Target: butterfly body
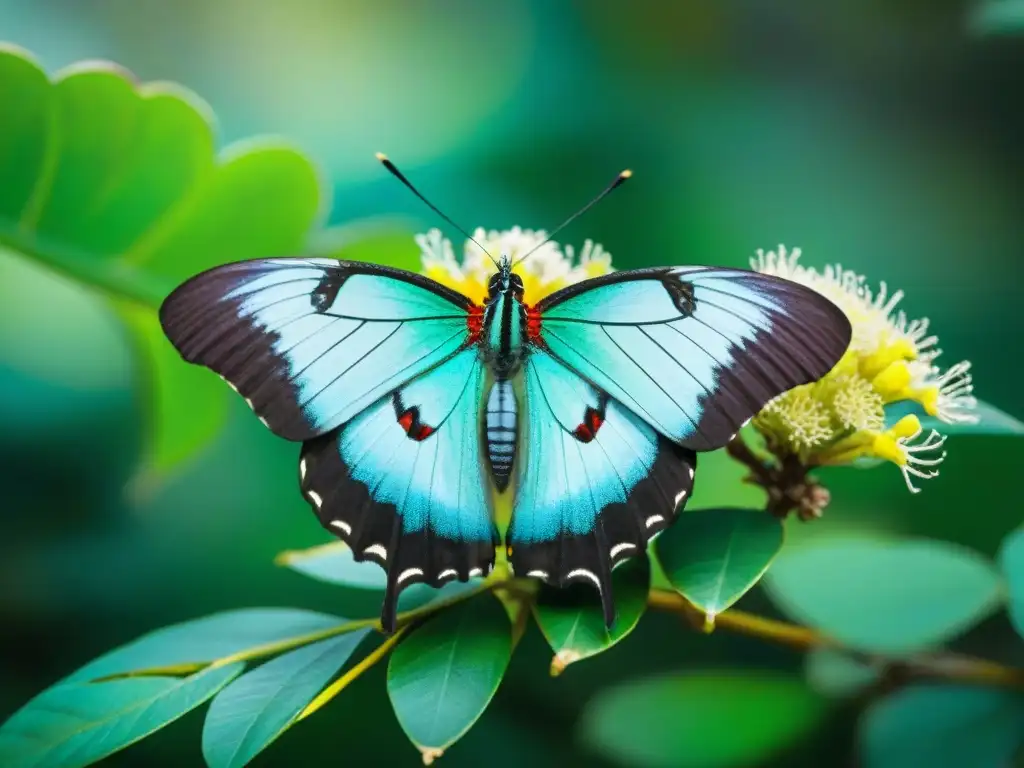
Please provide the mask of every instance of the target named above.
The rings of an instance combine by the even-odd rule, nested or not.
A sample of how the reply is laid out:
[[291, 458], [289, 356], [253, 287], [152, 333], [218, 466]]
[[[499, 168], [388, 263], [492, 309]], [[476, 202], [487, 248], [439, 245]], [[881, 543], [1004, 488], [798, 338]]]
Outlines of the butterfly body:
[[414, 582], [439, 586], [488, 574], [500, 541], [493, 514], [494, 491], [512, 493], [512, 518], [505, 539], [515, 573], [561, 586], [582, 581], [598, 588], [609, 625], [615, 616], [609, 575], [616, 564], [644, 553], [650, 539], [670, 524], [691, 494], [698, 452], [719, 448], [773, 396], [828, 373], [850, 342], [850, 323], [836, 306], [808, 288], [748, 271], [713, 267], [678, 267], [619, 272], [581, 282], [531, 303], [508, 259], [501, 259], [482, 305], [418, 274], [362, 263], [313, 258], [260, 260], [230, 264], [199, 274], [175, 290], [160, 309], [164, 331], [187, 361], [207, 366], [229, 381], [272, 432], [303, 444], [299, 465], [301, 489], [325, 528], [349, 543], [356, 559], [376, 562], [389, 573], [381, 624], [393, 629], [399, 593]]

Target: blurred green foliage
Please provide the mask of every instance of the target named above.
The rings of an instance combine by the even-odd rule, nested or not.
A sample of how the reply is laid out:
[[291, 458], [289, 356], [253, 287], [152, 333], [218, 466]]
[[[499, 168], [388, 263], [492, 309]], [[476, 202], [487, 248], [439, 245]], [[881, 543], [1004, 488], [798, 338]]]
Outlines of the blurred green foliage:
[[[163, 625], [251, 605], [292, 605], [329, 613], [227, 613], [211, 636], [194, 628], [61, 682], [82, 689], [80, 713], [145, 701], [154, 728], [167, 701], [196, 706], [241, 669], [230, 664], [181, 679], [162, 676], [117, 681], [118, 695], [98, 702], [83, 678], [128, 669], [217, 659], [259, 644], [309, 636], [344, 621], [355, 591], [271, 565], [277, 553], [325, 541], [295, 486], [295, 448], [271, 437], [212, 375], [179, 364], [144, 310], [103, 297], [103, 286], [152, 299], [200, 268], [232, 259], [307, 248], [415, 267], [411, 235], [437, 222], [373, 162], [372, 152], [385, 149], [452, 217], [470, 227], [551, 226], [625, 165], [637, 172], [633, 182], [567, 233], [567, 241], [602, 241], [618, 268], [704, 262], [743, 266], [756, 247], [802, 245], [807, 263], [839, 262], [907, 291], [907, 311], [930, 316], [950, 359], [972, 359], [980, 396], [1024, 415], [1019, 348], [1024, 319], [1019, 310], [1024, 105], [1016, 96], [1024, 42], [1012, 34], [971, 36], [972, 7], [963, 4], [657, 3], [442, 2], [425, 5], [307, 0], [292, 3], [0, 2], [4, 38], [32, 50], [50, 76], [85, 58], [116, 60], [145, 82], [175, 80], [204, 95], [219, 118], [216, 134], [201, 103], [178, 87], [141, 86], [106, 70], [82, 67], [61, 82], [96, 82], [105, 99], [45, 85], [30, 67], [16, 92], [0, 85], [0, 440], [4, 536], [0, 540], [1, 718], [104, 652]], [[563, 764], [749, 764], [942, 764], [928, 759], [965, 753], [999, 766], [1019, 747], [1021, 698], [1000, 691], [910, 688], [870, 708], [857, 737], [858, 706], [827, 705], [802, 682], [803, 655], [740, 635], [691, 633], [674, 617], [649, 611], [623, 642], [550, 679], [552, 649], [531, 625], [485, 715], [443, 758], [444, 765]], [[1022, 518], [1015, 476], [1024, 445], [1003, 435], [951, 437], [941, 476], [910, 497], [894, 470], [822, 472], [834, 500], [823, 521], [786, 523], [787, 545], [770, 574], [809, 553], [790, 580], [842, 616], [892, 611], [896, 627], [932, 629], [945, 594], [922, 572], [864, 570], [857, 580], [810, 552], [822, 543], [849, 548], [895, 536], [954, 541], [989, 557]], [[394, 716], [381, 664], [358, 679], [317, 715], [288, 730], [256, 764], [417, 764], [402, 727], [416, 740], [419, 726]], [[974, 554], [957, 559], [977, 588], [930, 639], [1008, 665], [1024, 665], [1021, 641], [1002, 611], [972, 626], [998, 604]], [[204, 715], [194, 713], [108, 761], [111, 765], [200, 765]], [[764, 501], [724, 454], [703, 457], [693, 507], [759, 507]], [[66, 99], [69, 164], [41, 160], [36, 98]], [[118, 267], [160, 210], [176, 209], [185, 187], [200, 191], [155, 248]], [[84, 748], [69, 734], [61, 755], [99, 756], [129, 739], [116, 731]], [[1002, 563], [1013, 606], [1021, 605], [1019, 548], [1007, 543]], [[278, 713], [260, 718], [267, 741], [294, 721], [296, 708], [274, 698]], [[756, 586], [737, 605], [770, 617], [781, 613]], [[275, 143], [219, 148], [261, 133], [285, 135], [304, 152]], [[482, 595], [426, 625], [486, 606], [497, 624], [496, 601]], [[56, 729], [30, 710], [4, 726]], [[375, 615], [380, 600], [366, 588], [357, 618]], [[904, 584], [919, 584], [912, 607], [899, 605]], [[39, 168], [47, 168], [53, 195], [39, 194]], [[349, 225], [382, 214], [404, 217], [375, 224]], [[321, 214], [341, 229], [316, 233]], [[945, 712], [937, 728], [923, 712]], [[618, 711], [615, 728], [595, 726]]]

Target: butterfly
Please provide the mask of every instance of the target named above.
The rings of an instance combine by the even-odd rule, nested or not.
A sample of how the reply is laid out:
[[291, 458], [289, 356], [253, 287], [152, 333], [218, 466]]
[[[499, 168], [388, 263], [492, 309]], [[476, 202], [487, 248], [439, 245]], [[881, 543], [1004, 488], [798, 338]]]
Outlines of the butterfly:
[[570, 285], [528, 306], [522, 280], [508, 256], [499, 258], [482, 304], [419, 274], [379, 265], [326, 258], [267, 258], [220, 265], [190, 279], [173, 291], [160, 308], [161, 327], [185, 360], [212, 369], [243, 397], [265, 426], [285, 440], [303, 443], [298, 467], [301, 490], [325, 528], [349, 544], [356, 561], [374, 561], [388, 572], [381, 619], [384, 630], [393, 632], [400, 591], [421, 581], [435, 587], [489, 574], [500, 544], [493, 509], [495, 494], [512, 494], [512, 517], [504, 541], [513, 573], [562, 587], [582, 581], [598, 589], [608, 627], [615, 619], [611, 569], [631, 557], [644, 555], [648, 542], [673, 522], [692, 492], [698, 453], [722, 448], [774, 396], [825, 375], [845, 352], [852, 334], [848, 319], [836, 305], [811, 289], [782, 279], [740, 269], [705, 266], [662, 267], [616, 272]]

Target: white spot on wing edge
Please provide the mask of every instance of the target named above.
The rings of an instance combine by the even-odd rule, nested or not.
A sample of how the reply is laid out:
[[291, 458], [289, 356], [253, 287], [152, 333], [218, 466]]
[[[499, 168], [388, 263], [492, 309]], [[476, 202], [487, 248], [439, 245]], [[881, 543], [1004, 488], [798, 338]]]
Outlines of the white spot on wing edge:
[[300, 461], [299, 466], [300, 476], [300, 480], [304, 481], [306, 476], [307, 469], [307, 465], [306, 461], [303, 457]]
[[692, 481], [694, 477], [694, 469], [692, 466], [688, 466], [688, 470], [689, 478]]
[[322, 498], [319, 494], [311, 490], [306, 491], [307, 496], [313, 503], [317, 509], [321, 508], [323, 502]]
[[685, 499], [688, 493], [687, 489], [682, 489], [675, 497], [675, 505], [679, 506], [681, 502]]
[[539, 578], [544, 580], [548, 579], [549, 575], [546, 571], [538, 569], [529, 571], [526, 575], [529, 577]]
[[331, 521], [330, 525], [339, 529], [343, 531], [346, 535], [350, 535], [352, 531], [351, 526], [346, 522], [339, 519]]
[[413, 567], [405, 570], [398, 576], [397, 582], [400, 584], [405, 581], [416, 576], [423, 576], [424, 572], [422, 569]]
[[621, 552], [627, 550], [636, 548], [635, 544], [628, 542], [622, 542], [612, 547], [608, 556], [613, 559]]
[[648, 517], [645, 522], [645, 527], [650, 528], [657, 523], [663, 521], [664, 517], [660, 515], [655, 514]]
[[386, 561], [387, 557], [387, 550], [383, 545], [378, 543], [379, 544], [374, 544], [364, 549], [363, 554], [366, 555], [377, 555], [381, 560]]
[[439, 574], [437, 578], [441, 580], [458, 576], [457, 569], [450, 568], [443, 571]]
[[468, 574], [469, 578], [477, 577], [482, 575], [483, 573], [482, 569], [478, 567], [471, 569]]
[[599, 591], [601, 590], [601, 583], [597, 576], [592, 572], [586, 569], [579, 568], [569, 572], [566, 576], [567, 581], [577, 576], [583, 576], [592, 581]]

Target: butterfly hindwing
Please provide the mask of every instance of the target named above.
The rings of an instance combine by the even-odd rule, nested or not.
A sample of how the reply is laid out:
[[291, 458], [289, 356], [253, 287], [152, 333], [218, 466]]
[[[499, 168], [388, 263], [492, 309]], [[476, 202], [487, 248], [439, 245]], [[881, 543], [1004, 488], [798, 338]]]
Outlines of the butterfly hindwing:
[[386, 629], [393, 630], [398, 593], [409, 585], [423, 581], [436, 587], [455, 579], [464, 581], [488, 573], [493, 565], [497, 535], [492, 519], [490, 490], [485, 483], [480, 438], [480, 423], [485, 371], [475, 348], [467, 348], [444, 363], [385, 396], [338, 429], [305, 443], [299, 465], [302, 488], [324, 526], [351, 546], [356, 560], [372, 560], [388, 570], [388, 585], [381, 619]]
[[187, 361], [211, 368], [236, 389], [271, 430], [288, 440], [301, 441], [329, 432], [387, 393], [456, 353], [466, 342], [468, 299], [423, 277], [401, 270], [329, 259], [258, 259], [224, 265], [195, 276], [178, 288], [163, 303], [159, 315], [166, 335]]
[[620, 561], [643, 554], [651, 537], [669, 525], [692, 490], [696, 458], [694, 451], [671, 442], [627, 408], [540, 349], [531, 352], [523, 371], [526, 414], [518, 453], [516, 497], [507, 542], [511, 550], [510, 560], [517, 575], [535, 577], [560, 587], [579, 581], [599, 588], [607, 622], [610, 626], [614, 615], [610, 576], [612, 568]]
[[712, 450], [724, 446], [744, 423], [774, 397], [798, 385], [814, 381], [828, 372], [844, 353], [852, 335], [849, 321], [841, 310], [819, 293], [790, 281], [743, 270], [721, 268], [685, 267], [648, 269], [614, 274], [577, 283], [544, 299], [536, 307], [540, 314], [539, 343], [559, 360], [608, 393], [673, 441], [696, 450]]

